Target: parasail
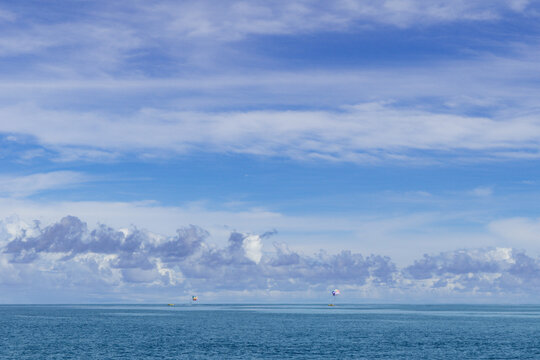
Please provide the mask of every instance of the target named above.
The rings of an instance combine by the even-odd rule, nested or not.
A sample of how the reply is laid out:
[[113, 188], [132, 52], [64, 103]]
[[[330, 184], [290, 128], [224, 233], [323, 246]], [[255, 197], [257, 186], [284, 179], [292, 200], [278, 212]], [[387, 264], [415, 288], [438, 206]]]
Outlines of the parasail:
[[333, 290], [332, 291], [332, 295], [335, 296], [340, 295], [340, 291], [339, 289], [335, 289]]
[[198, 296], [192, 296], [192, 301], [197, 301], [198, 300]]

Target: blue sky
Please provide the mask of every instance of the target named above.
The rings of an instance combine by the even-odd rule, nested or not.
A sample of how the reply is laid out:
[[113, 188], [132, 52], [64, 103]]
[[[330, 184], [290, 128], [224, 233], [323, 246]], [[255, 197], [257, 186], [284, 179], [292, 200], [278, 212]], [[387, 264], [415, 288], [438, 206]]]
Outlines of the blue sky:
[[[171, 296], [186, 296], [195, 291], [216, 302], [241, 292], [256, 300], [313, 299], [340, 285], [351, 301], [466, 300], [496, 301], [518, 293], [534, 301], [540, 290], [522, 274], [540, 273], [539, 169], [540, 147], [538, 39], [540, 6], [537, 1], [352, 1], [204, 1], [110, 2], [102, 1], [26, 2], [0, 5], [0, 212], [1, 224], [0, 287], [11, 293], [0, 301], [59, 301], [48, 287], [31, 294], [28, 289], [40, 282], [67, 289], [61, 298], [67, 301], [123, 301], [126, 297], [151, 302], [156, 289]], [[139, 233], [137, 253], [138, 265], [124, 263], [129, 235]], [[321, 268], [332, 269], [341, 261], [356, 264], [344, 273], [337, 271], [319, 282]], [[103, 224], [123, 233], [104, 239], [90, 235]], [[70, 247], [61, 246], [79, 221], [85, 224]], [[160, 250], [174, 246], [192, 251], [173, 259]], [[176, 231], [192, 224], [208, 235], [181, 235]], [[109, 271], [109, 276], [93, 271], [88, 260]], [[208, 266], [191, 276], [186, 264]], [[218, 277], [212, 268], [218, 266], [230, 277]], [[91, 298], [78, 298], [82, 288], [93, 294]], [[245, 276], [241, 286], [223, 285]], [[369, 276], [359, 269], [377, 267]], [[62, 279], [47, 276], [48, 272], [63, 274]], [[285, 282], [300, 284], [293, 292]], [[91, 276], [93, 283], [79, 280]]]

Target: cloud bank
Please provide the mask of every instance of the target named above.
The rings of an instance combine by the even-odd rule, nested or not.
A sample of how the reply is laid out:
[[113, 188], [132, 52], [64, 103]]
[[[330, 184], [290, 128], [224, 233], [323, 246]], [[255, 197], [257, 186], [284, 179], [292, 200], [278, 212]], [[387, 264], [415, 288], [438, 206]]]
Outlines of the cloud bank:
[[116, 299], [136, 295], [135, 299], [155, 299], [156, 292], [173, 291], [177, 294], [188, 294], [192, 292], [207, 294], [233, 293], [255, 294], [262, 300], [275, 296], [286, 298], [287, 294], [307, 297], [326, 293], [330, 288], [339, 287], [350, 294], [349, 301], [357, 301], [365, 297], [382, 300], [416, 298], [420, 295], [430, 298], [460, 296], [499, 299], [509, 296], [524, 295], [530, 297], [540, 295], [540, 261], [512, 248], [464, 249], [436, 254], [425, 255], [410, 265], [399, 269], [388, 256], [362, 254], [344, 250], [333, 254], [322, 252], [309, 255], [290, 250], [286, 244], [273, 242], [270, 248], [265, 247], [275, 232], [260, 235], [231, 232], [226, 246], [219, 247], [208, 242], [208, 232], [194, 225], [178, 229], [174, 236], [162, 236], [138, 229], [114, 229], [105, 225], [90, 229], [78, 217], [68, 216], [55, 223], [42, 228], [38, 222], [28, 225], [13, 218], [4, 220], [0, 227], [0, 287], [6, 291], [34, 286], [46, 293], [58, 288], [89, 295], [88, 301], [94, 300], [97, 294], [107, 294]]

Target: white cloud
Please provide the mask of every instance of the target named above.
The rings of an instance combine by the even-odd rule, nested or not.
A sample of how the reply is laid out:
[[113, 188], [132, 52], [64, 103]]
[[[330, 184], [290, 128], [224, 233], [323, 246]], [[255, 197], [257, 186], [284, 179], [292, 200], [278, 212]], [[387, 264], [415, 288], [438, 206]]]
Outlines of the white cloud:
[[12, 12], [2, 8], [0, 8], [0, 23], [5, 21], [10, 22], [14, 21], [16, 18], [15, 14]]
[[472, 190], [470, 193], [475, 196], [482, 197], [487, 197], [492, 195], [493, 193], [493, 189], [492, 187], [488, 187], [484, 186], [482, 187], [478, 187]]
[[243, 243], [243, 248], [245, 252], [247, 258], [248, 258], [256, 263], [260, 262], [262, 255], [262, 243], [261, 238], [257, 235], [250, 235], [245, 237]]
[[490, 222], [488, 225], [489, 230], [495, 235], [501, 238], [511, 242], [513, 246], [527, 249], [540, 244], [540, 219], [536, 219], [521, 217], [517, 217], [513, 218], [501, 219]]
[[[55, 153], [57, 161], [75, 161], [81, 159], [108, 161], [117, 159], [127, 152], [144, 152], [144, 156], [168, 156], [191, 151], [200, 151], [283, 156], [300, 159], [369, 163], [383, 160], [392, 161], [432, 163], [430, 156], [422, 151], [441, 151], [448, 155], [456, 155], [452, 160], [486, 160], [535, 159], [539, 158], [539, 118], [536, 103], [538, 92], [535, 85], [538, 52], [530, 46], [507, 58], [484, 56], [468, 61], [455, 61], [436, 64], [432, 67], [343, 71], [264, 72], [167, 79], [146, 78], [126, 79], [100, 76], [90, 79], [69, 74], [66, 80], [7, 81], [0, 84], [6, 105], [0, 105], [0, 132], [30, 135]], [[95, 111], [73, 110], [90, 93], [98, 96], [130, 98], [130, 109], [121, 111], [97, 104], [84, 106]], [[163, 93], [163, 102], [155, 107], [145, 107], [145, 100], [153, 92]], [[333, 110], [272, 111], [267, 108], [300, 105], [308, 109], [330, 108]], [[214, 108], [241, 109], [263, 108], [263, 110], [241, 110], [207, 111]], [[342, 106], [358, 100], [364, 101], [355, 106]], [[479, 108], [486, 116], [472, 116]]]
[[491, 20], [504, 16], [510, 12], [519, 12], [526, 11], [529, 1], [520, 0], [508, 1], [441, 1], [413, 0], [403, 1], [387, 0], [377, 1], [339, 0], [330, 2], [322, 1], [260, 1], [262, 0], [222, 2], [209, 0], [194, 2], [186, 2], [162, 1], [158, 3], [140, 3], [135, 8], [136, 19], [148, 25], [152, 24], [151, 29], [165, 29], [164, 33], [182, 37], [209, 37], [227, 40], [233, 40], [254, 34], [288, 34], [324, 31], [345, 31], [359, 25], [382, 23], [402, 27], [429, 25], [435, 23], [468, 20]]
[[103, 225], [91, 230], [76, 217], [69, 216], [46, 227], [35, 225], [17, 237], [12, 237], [2, 244], [0, 255], [1, 265], [17, 277], [0, 277], [0, 287], [9, 287], [12, 281], [21, 286], [28, 286], [36, 281], [35, 286], [40, 287], [44, 285], [48, 287], [110, 293], [113, 288], [116, 293], [128, 294], [137, 286], [149, 287], [172, 288], [182, 291], [193, 288], [200, 291], [261, 290], [293, 291], [327, 287], [327, 282], [340, 278], [344, 284], [379, 285], [393, 282], [392, 274], [396, 269], [388, 258], [373, 255], [366, 257], [346, 251], [333, 255], [322, 253], [310, 257], [290, 252], [286, 255], [280, 246], [274, 254], [260, 252], [261, 236], [231, 232], [226, 247], [219, 247], [206, 242], [207, 232], [194, 226], [178, 230], [175, 237], [164, 237], [134, 228], [127, 234]]
[[[198, 66], [212, 64], [228, 50], [221, 45], [256, 35], [292, 35], [322, 32], [357, 32], [380, 24], [403, 28], [422, 27], [449, 22], [494, 20], [520, 13], [531, 14], [528, 1], [521, 0], [505, 1], [477, 1], [407, 0], [359, 1], [355, 0], [319, 1], [219, 1], [211, 0], [179, 2], [166, 0], [150, 2], [136, 1], [124, 3], [96, 2], [88, 5], [86, 13], [77, 8], [77, 16], [64, 15], [55, 18], [63, 20], [44, 22], [32, 12], [32, 8], [17, 9], [16, 13], [5, 9], [3, 18], [8, 20], [11, 26], [4, 28], [0, 35], [0, 56], [10, 57], [23, 54], [42, 55], [32, 70], [37, 73], [46, 73], [55, 78], [80, 78], [81, 73], [89, 77], [101, 76], [106, 77], [115, 71], [129, 74], [129, 61], [150, 52], [178, 60], [183, 65], [188, 64]], [[68, 4], [64, 13], [69, 14], [70, 10]], [[25, 19], [23, 23], [15, 19]]]
[[[448, 59], [435, 58], [427, 64], [409, 63], [384, 67], [357, 66], [353, 69], [336, 68], [330, 69], [300, 69], [292, 71], [264, 69], [256, 71], [257, 67], [236, 67], [237, 58], [233, 57], [231, 62], [215, 64], [204, 71], [191, 71], [188, 77], [175, 72], [168, 74], [166, 78], [145, 73], [145, 68], [141, 68], [134, 73], [124, 71], [88, 73], [90, 64], [83, 66], [80, 72], [75, 68], [59, 73], [59, 68], [66, 65], [69, 69], [70, 60], [65, 60], [59, 65], [50, 68], [52, 76], [48, 76], [47, 69], [41, 68], [33, 69], [33, 78], [7, 76], [0, 86], [6, 96], [20, 93], [28, 98], [28, 89], [42, 90], [31, 95], [36, 97], [43, 96], [43, 91], [68, 91], [62, 94], [63, 99], [69, 99], [69, 92], [77, 90], [86, 92], [90, 90], [107, 91], [121, 91], [122, 96], [143, 92], [151, 94], [158, 90], [162, 93], [188, 91], [180, 95], [188, 98], [185, 104], [222, 97], [228, 102], [241, 100], [243, 104], [252, 100], [251, 93], [256, 90], [258, 103], [279, 99], [278, 104], [299, 103], [317, 105], [352, 103], [362, 100], [426, 97], [432, 98], [443, 97], [445, 105], [451, 108], [475, 106], [500, 108], [524, 102], [533, 105], [538, 92], [536, 84], [533, 80], [539, 78], [536, 59], [539, 55], [537, 42], [532, 41], [524, 43], [505, 43], [505, 54], [497, 56], [487, 52], [478, 52], [473, 57]], [[128, 47], [132, 41], [120, 38], [117, 45], [102, 45], [113, 50], [123, 46]], [[243, 91], [243, 98], [228, 95], [222, 90]], [[80, 58], [100, 64], [93, 57], [106, 55], [86, 54]], [[102, 62], [121, 64], [122, 58]], [[183, 60], [177, 60], [178, 66], [187, 68]], [[74, 66], [82, 66], [74, 60]]]
[[89, 177], [81, 173], [73, 171], [54, 171], [56, 172], [41, 173], [37, 173], [29, 175], [15, 176], [4, 175], [0, 176], [0, 194], [4, 196], [19, 197], [24, 197], [43, 191], [70, 187], [85, 182], [89, 181]]
[[[12, 235], [0, 244], [0, 288], [7, 290], [11, 287], [40, 289], [46, 297], [53, 296], [50, 289], [61, 288], [69, 294], [65, 301], [77, 301], [79, 292], [118, 297], [138, 295], [144, 300], [158, 289], [163, 297], [169, 288], [178, 293], [220, 293], [230, 291], [248, 291], [253, 295], [264, 296], [268, 292], [283, 296], [287, 293], [303, 294], [308, 297], [316, 293], [324, 293], [337, 286], [349, 294], [349, 299], [366, 294], [383, 299], [395, 299], [396, 293], [402, 299], [425, 297], [451, 297], [461, 294], [471, 298], [500, 299], [516, 295], [537, 295], [540, 290], [540, 259], [535, 259], [516, 249], [495, 247], [457, 250], [425, 255], [409, 266], [399, 269], [388, 256], [376, 255], [366, 256], [346, 250], [330, 255], [322, 251], [310, 256], [290, 249], [286, 244], [275, 244], [273, 251], [260, 252], [261, 236], [231, 232], [226, 246], [216, 246], [206, 241], [208, 233], [195, 226], [179, 229], [175, 236], [163, 236], [133, 228], [127, 233], [102, 225], [92, 229], [75, 217], [69, 216], [46, 227], [36, 224], [16, 236]], [[93, 297], [87, 297], [85, 301], [92, 301]]]
[[[374, 213], [366, 209], [353, 213], [290, 214], [258, 208], [218, 209], [200, 204], [187, 204], [175, 206], [165, 206], [155, 202], [112, 202], [84, 201], [78, 202], [60, 201], [43, 203], [29, 200], [0, 198], [0, 218], [16, 214], [29, 225], [36, 218], [45, 226], [68, 214], [76, 215], [91, 225], [108, 224], [117, 229], [125, 229], [133, 225], [160, 234], [174, 234], [177, 228], [192, 224], [196, 224], [209, 231], [211, 241], [223, 245], [232, 228], [244, 233], [263, 234], [274, 228], [279, 231], [279, 240], [287, 243], [292, 250], [316, 252], [322, 249], [331, 253], [344, 248], [357, 252], [390, 255], [398, 265], [404, 265], [416, 258], [420, 251], [431, 252], [447, 251], [460, 247], [479, 247], [494, 246], [523, 248], [540, 254], [540, 243], [523, 246], [519, 242], [495, 236], [485, 228], [490, 218], [478, 220], [478, 212], [453, 210], [410, 213]], [[257, 262], [260, 252], [269, 251], [254, 237], [252, 243], [248, 242], [241, 246], [251, 260]]]
[[[161, 151], [172, 154], [194, 151], [220, 152], [274, 156], [285, 156], [296, 159], [323, 159], [356, 162], [372, 162], [382, 160], [399, 161], [416, 160], [410, 151], [441, 151], [449, 153], [467, 151], [495, 159], [502, 150], [506, 159], [509, 150], [520, 151], [536, 151], [540, 143], [540, 119], [533, 116], [495, 119], [448, 114], [409, 109], [402, 109], [379, 103], [365, 103], [338, 111], [256, 111], [215, 113], [187, 112], [153, 109], [144, 109], [130, 116], [114, 116], [105, 114], [47, 110], [30, 105], [5, 107], [0, 110], [0, 132], [31, 135], [42, 145], [66, 150], [71, 147], [95, 150], [96, 154], [120, 152]], [[429, 154], [423, 154], [420, 158], [429, 158]]]
[[510, 296], [530, 294], [536, 294], [540, 289], [540, 283], [537, 278], [540, 271], [540, 260], [527, 256], [524, 252], [509, 248], [485, 248], [481, 249], [464, 249], [431, 255], [426, 255], [412, 265], [404, 269], [404, 275], [415, 280], [413, 288], [417, 287], [417, 291], [428, 291], [443, 296], [447, 294], [459, 292], [478, 295], [483, 293], [493, 298], [505, 294]]
[[[490, 20], [505, 16], [509, 13], [526, 11], [529, 4], [528, 0], [498, 1], [477, 0], [473, 1], [411, 0], [403, 1], [387, 0], [377, 1], [339, 0], [331, 2], [298, 0], [294, 1], [234, 1], [224, 2], [212, 0], [181, 2], [164, 0], [150, 3], [138, 1], [120, 5], [99, 3], [93, 4], [90, 11], [77, 24], [71, 20], [43, 27], [38, 31], [33, 31], [39, 24], [38, 20], [27, 15], [28, 23], [35, 25], [22, 30], [22, 35], [41, 38], [40, 34], [53, 32], [59, 36], [46, 38], [67, 39], [77, 39], [85, 45], [87, 39], [97, 36], [104, 40], [112, 34], [105, 30], [112, 24], [94, 15], [107, 12], [107, 18], [116, 20], [117, 29], [128, 31], [136, 34], [139, 42], [148, 46], [150, 41], [162, 39], [210, 38], [214, 40], [234, 40], [254, 34], [290, 34], [325, 31], [342, 31], [354, 29], [359, 25], [382, 23], [402, 27], [431, 25], [435, 23], [468, 20]], [[83, 27], [92, 22], [101, 27], [78, 32], [75, 24]], [[3, 9], [4, 18], [14, 21], [15, 14]], [[59, 26], [71, 26], [72, 34], [66, 34]]]

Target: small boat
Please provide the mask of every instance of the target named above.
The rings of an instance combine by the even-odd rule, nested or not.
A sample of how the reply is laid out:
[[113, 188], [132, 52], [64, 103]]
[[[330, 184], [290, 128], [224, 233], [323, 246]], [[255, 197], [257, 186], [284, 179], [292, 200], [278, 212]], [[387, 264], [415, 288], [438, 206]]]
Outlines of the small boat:
[[333, 304], [328, 304], [328, 306], [336, 306]]
[[169, 303], [169, 304], [166, 305], [170, 306], [175, 306], [175, 304], [174, 304]]

